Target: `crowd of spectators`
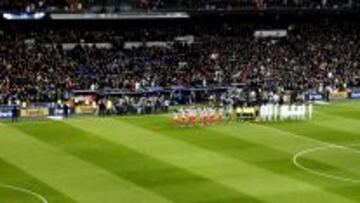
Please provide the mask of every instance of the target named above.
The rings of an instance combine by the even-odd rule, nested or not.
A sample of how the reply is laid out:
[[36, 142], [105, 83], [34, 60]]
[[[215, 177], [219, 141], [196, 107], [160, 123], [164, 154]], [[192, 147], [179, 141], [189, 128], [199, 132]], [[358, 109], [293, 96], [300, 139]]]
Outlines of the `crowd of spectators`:
[[173, 10], [184, 9], [207, 10], [216, 10], [220, 9], [223, 10], [250, 9], [285, 8], [306, 8], [310, 9], [329, 8], [348, 8], [353, 7], [358, 3], [354, 0], [8, 0], [0, 2], [0, 6], [4, 9], [19, 9], [31, 11], [38, 9], [46, 9], [72, 11], [77, 11], [87, 9], [93, 10], [100, 7], [100, 11], [106, 9], [110, 11], [127, 10], [155, 10], [168, 9]]
[[124, 97], [116, 100], [115, 107], [114, 109], [116, 114], [120, 115], [131, 114], [147, 114], [165, 112], [169, 111], [170, 101], [166, 99], [165, 98], [164, 96], [160, 96], [138, 97], [132, 97], [126, 96]]
[[[311, 91], [324, 91], [324, 89], [344, 89], [350, 86], [359, 86], [360, 70], [360, 53], [359, 24], [355, 23], [332, 24], [323, 23], [315, 24], [290, 25], [284, 28], [288, 31], [287, 36], [279, 38], [275, 37], [270, 38], [254, 37], [253, 33], [257, 30], [256, 25], [224, 25], [220, 27], [204, 27], [191, 33], [195, 38], [194, 42], [190, 43], [171, 42], [149, 46], [124, 47], [124, 41], [131, 39], [122, 38], [122, 43], [115, 44], [121, 33], [112, 31], [87, 32], [88, 37], [82, 38], [82, 32], [68, 31], [73, 37], [69, 38], [67, 34], [61, 37], [61, 31], [33, 32], [28, 34], [4, 31], [0, 32], [0, 102], [5, 103], [10, 99], [15, 98], [25, 101], [33, 102], [56, 101], [74, 90], [107, 90], [114, 89], [135, 92], [148, 87], [171, 87], [176, 86], [205, 88], [219, 86], [231, 86], [235, 84], [242, 84], [247, 92], [261, 93], [266, 92], [274, 94], [288, 90], [300, 92]], [[113, 45], [105, 48], [87, 44], [92, 43], [92, 39]], [[69, 39], [73, 39], [76, 46], [72, 48], [64, 48], [60, 42], [70, 42]], [[142, 37], [138, 39], [144, 44], [146, 39]], [[91, 37], [94, 33], [101, 38]], [[156, 35], [149, 39], [156, 40]]]

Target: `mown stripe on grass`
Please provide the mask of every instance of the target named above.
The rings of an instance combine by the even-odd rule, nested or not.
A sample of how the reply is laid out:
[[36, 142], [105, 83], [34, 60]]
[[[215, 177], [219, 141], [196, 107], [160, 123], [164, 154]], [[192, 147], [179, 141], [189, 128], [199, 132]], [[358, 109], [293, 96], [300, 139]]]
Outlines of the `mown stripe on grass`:
[[[325, 188], [330, 191], [340, 194], [349, 198], [354, 199], [358, 202], [360, 202], [360, 193], [358, 196], [358, 192], [360, 189], [360, 185], [358, 184], [354, 184], [343, 182], [336, 181], [336, 184], [333, 184], [322, 181], [313, 181], [322, 177], [317, 178], [315, 177], [315, 179], [309, 180], [317, 183], [315, 184], [321, 184]], [[337, 143], [331, 143], [327, 141], [329, 140], [318, 140], [312, 136], [306, 135], [308, 136], [304, 136], [300, 134], [295, 134], [294, 132], [283, 130], [285, 129], [278, 128], [274, 128], [270, 127], [267, 125], [260, 125], [263, 129], [269, 131], [267, 132], [271, 132], [271, 130], [275, 130], [275, 132], [279, 134], [277, 135], [283, 138], [286, 137], [292, 137], [300, 143], [301, 141], [305, 142], [309, 142], [313, 141], [318, 143], [322, 143], [326, 145], [326, 143], [333, 144], [339, 144]], [[359, 148], [355, 146], [346, 146], [352, 149], [349, 150], [350, 153], [353, 150], [359, 150]], [[278, 148], [287, 148], [287, 145], [268, 145], [271, 146], [275, 146]], [[310, 131], [313, 129], [311, 127], [307, 127], [308, 131]], [[354, 151], [354, 155], [358, 156], [356, 151]], [[313, 147], [309, 147], [308, 149], [315, 148]], [[337, 164], [341, 165], [341, 161]], [[304, 177], [304, 181], [308, 178]], [[341, 144], [344, 144], [344, 141], [342, 141]], [[348, 171], [348, 168], [343, 170]], [[309, 178], [314, 177], [312, 176], [308, 176]], [[317, 162], [321, 162], [319, 159]], [[359, 164], [357, 163], [353, 163], [357, 165]], [[359, 176], [357, 175], [353, 177], [357, 177]], [[331, 131], [328, 132], [331, 134]], [[341, 136], [341, 134], [337, 136]], [[283, 124], [286, 125], [286, 123]], [[303, 138], [300, 137], [303, 136]], [[321, 167], [321, 165], [318, 166]], [[357, 173], [358, 174], [358, 170]]]
[[[108, 125], [106, 120], [98, 119], [100, 120], [68, 121], [67, 124], [58, 122], [42, 124], [28, 125], [17, 125], [16, 128], [29, 135], [61, 150], [104, 169], [114, 174], [175, 202], [205, 202], [210, 201], [225, 202], [232, 200], [235, 202], [242, 202], [257, 203], [262, 202], [255, 198], [241, 193], [225, 186], [212, 181], [198, 174], [196, 175], [186, 170], [181, 169], [165, 162], [149, 157], [146, 153], [138, 152], [128, 148], [129, 143], [125, 142], [116, 144], [104, 138], [103, 133], [107, 135], [110, 131], [111, 136], [121, 139], [123, 135], [137, 137], [136, 129], [118, 128], [113, 128], [114, 126]], [[86, 132], [77, 128], [85, 123], [88, 123], [92, 128], [84, 126], [80, 128], [86, 128]], [[158, 202], [150, 200], [148, 202], [158, 203]], [[191, 156], [186, 158], [191, 160]]]
[[[296, 168], [292, 162], [293, 155], [302, 150], [322, 146], [327, 146], [327, 144], [320, 143], [310, 139], [302, 139], [301, 136], [289, 136], [282, 132], [252, 124], [226, 125], [214, 127], [185, 129], [177, 129], [174, 132], [174, 128], [168, 125], [163, 125], [160, 123], [167, 123], [168, 117], [163, 117], [156, 119], [142, 118], [142, 122], [139, 122], [139, 118], [132, 118], [120, 119], [154, 131], [160, 131], [167, 136], [181, 140], [218, 153], [269, 170], [278, 174], [287, 176], [314, 186], [323, 191], [317, 192], [307, 198], [313, 199], [314, 195], [325, 196], [326, 193], [337, 193], [347, 198], [351, 198], [348, 193], [338, 192], [339, 188], [344, 191], [348, 188], [354, 185], [345, 184], [315, 176], [317, 181], [314, 181], [314, 176]], [[334, 163], [319, 159], [311, 160], [311, 163], [316, 163], [319, 167], [331, 169], [331, 171], [343, 171], [350, 175], [359, 176], [358, 171], [350, 171]], [[360, 200], [352, 198], [353, 200], [358, 201]]]
[[[332, 193], [323, 191], [315, 186], [312, 186], [272, 172], [264, 169], [260, 167], [248, 164], [243, 161], [231, 158], [219, 153], [198, 147], [190, 142], [174, 139], [173, 135], [164, 136], [160, 123], [155, 122], [150, 131], [133, 125], [139, 124], [145, 118], [137, 118], [126, 118], [118, 120], [114, 119], [105, 119], [93, 121], [79, 122], [74, 123], [68, 122], [72, 125], [87, 131], [96, 133], [99, 136], [110, 141], [125, 145], [137, 151], [167, 162], [190, 171], [195, 174], [199, 174], [212, 180], [252, 196], [256, 196], [262, 200], [268, 202], [278, 202], [278, 199], [273, 199], [266, 197], [272, 194], [298, 193], [298, 197], [287, 201], [296, 202], [304, 202], [304, 198], [303, 193], [314, 192], [313, 196], [305, 198], [311, 202], [327, 201], [338, 202], [357, 202]], [[183, 129], [189, 133], [182, 136], [191, 136], [190, 133], [196, 133], [196, 136], [202, 136], [206, 137], [213, 136], [210, 134], [204, 134], [200, 135], [201, 131], [194, 131], [190, 129]], [[149, 117], [148, 119], [157, 119], [157, 117]], [[130, 133], [121, 133], [123, 131]], [[175, 134], [180, 131], [174, 131]], [[220, 145], [222, 143], [214, 143]], [[168, 125], [168, 123], [163, 124]]]
[[[306, 137], [299, 134], [294, 134], [290, 132], [272, 128], [267, 125], [257, 124], [251, 124], [252, 128], [247, 128], [243, 124], [238, 125], [233, 125], [223, 126], [220, 128], [215, 128], [215, 130], [220, 129], [220, 131], [225, 131], [227, 135], [236, 137], [268, 147], [291, 154], [292, 155], [301, 151], [321, 146], [329, 146], [327, 142], [315, 140], [311, 137]], [[337, 181], [324, 179], [325, 178], [311, 175], [299, 170], [287, 170], [288, 167], [285, 162], [281, 163], [284, 167], [282, 167], [270, 160], [263, 164], [273, 170], [283, 173], [290, 173], [288, 175], [319, 186], [327, 190], [355, 200], [360, 203], [360, 195], [353, 195], [360, 190], [360, 185]], [[332, 160], [322, 160], [311, 156], [310, 154], [305, 161], [309, 162], [309, 161], [321, 168], [326, 168], [333, 172], [338, 173], [343, 171], [346, 174], [339, 174], [342, 175], [349, 175], [353, 174], [353, 178], [359, 177], [359, 172], [357, 169], [354, 174], [342, 166], [341, 160], [337, 163], [333, 163]], [[307, 131], [311, 131], [313, 127], [306, 127]], [[333, 167], [328, 167], [330, 163]], [[338, 165], [335, 169], [334, 165]], [[285, 125], [287, 123], [281, 123]], [[354, 145], [352, 148], [356, 148]]]
[[340, 116], [336, 114], [332, 114], [328, 113], [321, 111], [323, 112], [318, 112], [318, 119], [314, 120], [311, 121], [311, 123], [337, 131], [342, 131], [354, 134], [358, 136], [360, 135], [360, 120], [351, 118], [349, 117]]
[[[83, 161], [80, 159], [69, 155], [27, 135], [23, 132], [15, 129], [23, 125], [1, 125], [0, 140], [0, 157], [6, 161], [25, 171], [32, 176], [40, 180], [56, 190], [68, 196], [79, 203], [90, 203], [139, 202], [154, 202], [165, 203], [170, 202], [165, 199], [139, 187], [112, 174], [95, 166]], [[35, 127], [41, 131], [43, 125], [35, 125]], [[24, 125], [25, 129], [29, 125]]]
[[[0, 159], [0, 184], [13, 186], [24, 189], [29, 190], [38, 194], [42, 196], [50, 203], [56, 202], [67, 203], [75, 203], [75, 201], [68, 197], [66, 195], [54, 190], [50, 187], [43, 183], [39, 180], [33, 177], [26, 172], [6, 162], [2, 159]], [[40, 203], [39, 199], [35, 199], [30, 195], [26, 193], [19, 191], [13, 190], [10, 188], [4, 188], [0, 187], [0, 202], [21, 203], [28, 203], [33, 202]], [[8, 196], [13, 196], [15, 199], [8, 200]]]
[[353, 102], [337, 103], [333, 103], [329, 106], [320, 106], [315, 109], [317, 114], [319, 112], [321, 113], [325, 113], [330, 115], [334, 115], [340, 117], [346, 118], [350, 118], [356, 120], [360, 120], [360, 110], [359, 106], [360, 102], [358, 100], [357, 102]]
[[[329, 143], [324, 142], [281, 131], [261, 125], [246, 123], [238, 125], [225, 125], [213, 127], [202, 128], [178, 129], [177, 133], [174, 133], [174, 128], [168, 125], [161, 125], [161, 123], [166, 123], [169, 119], [166, 117], [160, 117], [155, 120], [153, 119], [143, 118], [141, 122], [136, 122], [138, 118], [130, 118], [124, 119], [129, 122], [133, 121], [138, 126], [151, 130], [161, 130], [164, 134], [173, 135], [172, 137], [191, 143], [195, 143], [202, 147], [237, 158], [244, 160], [250, 163], [254, 161], [261, 162], [267, 161], [271, 162], [279, 156], [279, 160], [284, 159], [286, 164], [285, 168], [293, 167], [292, 158], [297, 152], [321, 146], [328, 146]], [[314, 158], [313, 162], [317, 161], [320, 165], [325, 165], [329, 168], [333, 167], [334, 171], [342, 167], [336, 163], [332, 163], [334, 166], [329, 165], [326, 160], [314, 160], [317, 158]], [[359, 174], [358, 170], [352, 171], [352, 173], [350, 168], [347, 172], [356, 176]], [[205, 135], [210, 134], [213, 136], [196, 136], [199, 135]], [[187, 132], [196, 132], [190, 134]], [[342, 169], [344, 172], [348, 169]], [[156, 129], [152, 128], [156, 125]], [[271, 156], [266, 155], [271, 154]]]
[[[287, 164], [292, 164], [291, 161], [295, 153], [302, 151], [320, 147], [327, 147], [331, 144], [321, 141], [315, 140], [312, 138], [307, 137], [303, 137], [300, 135], [296, 135], [290, 132], [280, 130], [256, 124], [250, 124], [252, 128], [245, 128], [241, 125], [223, 126], [219, 128], [214, 128], [213, 130], [223, 133], [232, 137], [247, 141], [261, 146], [265, 151], [262, 156], [264, 157], [273, 150], [284, 153], [288, 158]], [[336, 171], [336, 170], [341, 171], [354, 175], [354, 177], [359, 177], [360, 171], [358, 170], [353, 170], [353, 168], [345, 168], [342, 163], [332, 162], [332, 160], [325, 160], [320, 157], [315, 157], [307, 156], [306, 159], [311, 159], [313, 160], [308, 160], [323, 166], [328, 165], [329, 170], [331, 168], [330, 165], [333, 167], [331, 170]], [[356, 155], [360, 153], [353, 149], [344, 149], [339, 152], [344, 152]], [[237, 129], [244, 133], [237, 133]], [[246, 134], [251, 135], [246, 137]], [[246, 129], [252, 129], [250, 131]], [[336, 155], [334, 153], [334, 158]]]
[[[275, 129], [301, 136], [317, 140], [328, 143], [346, 146], [353, 144], [357, 144], [360, 143], [360, 137], [357, 132], [348, 130], [348, 131], [341, 130], [341, 128], [331, 128], [325, 125], [319, 125], [315, 122], [302, 122], [298, 123], [294, 122], [289, 122], [287, 123], [275, 123], [261, 124], [264, 126]], [[339, 121], [337, 125], [342, 125], [343, 123]]]

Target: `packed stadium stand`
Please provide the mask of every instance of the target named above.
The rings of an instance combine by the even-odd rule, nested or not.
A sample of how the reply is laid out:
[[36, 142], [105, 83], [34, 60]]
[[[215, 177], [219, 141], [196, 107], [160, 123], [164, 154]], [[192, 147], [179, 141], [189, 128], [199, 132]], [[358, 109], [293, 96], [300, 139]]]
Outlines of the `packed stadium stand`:
[[0, 0], [0, 203], [360, 203], [360, 20], [360, 0]]
[[[337, 24], [324, 23], [315, 24], [290, 25], [287, 35], [283, 37], [263, 38], [253, 34], [257, 29], [256, 25], [245, 25], [241, 27], [235, 25], [225, 24], [221, 27], [198, 27], [188, 32], [180, 29], [171, 31], [167, 30], [135, 29], [131, 31], [88, 31], [82, 32], [74, 30], [53, 30], [33, 31], [23, 34], [3, 30], [1, 36], [1, 67], [0, 71], [2, 100], [4, 103], [10, 97], [16, 96], [22, 100], [41, 101], [52, 101], [57, 99], [67, 91], [89, 89], [125, 89], [131, 91], [135, 91], [140, 88], [181, 86], [195, 87], [218, 86], [228, 86], [234, 83], [244, 83], [248, 89], [254, 90], [279, 91], [283, 89], [301, 91], [312, 90], [316, 91], [322, 88], [342, 88], [359, 85], [355, 79], [359, 76], [359, 25], [355, 23]], [[176, 36], [193, 36], [189, 41], [176, 40]], [[154, 45], [142, 46], [134, 42], [148, 43], [154, 41]]]
[[164, 9], [173, 10], [181, 10], [185, 9], [190, 10], [215, 10], [219, 9], [232, 10], [257, 8], [258, 9], [285, 8], [296, 8], [309, 9], [318, 8], [316, 9], [325, 8], [352, 8], [356, 6], [357, 2], [353, 0], [59, 0], [14, 0], [10, 0], [6, 1], [2, 1], [1, 6], [5, 9], [22, 9], [26, 8], [30, 10], [43, 9], [64, 9], [68, 11], [85, 10], [89, 9], [95, 11], [101, 9], [110, 11], [121, 10], [129, 10], [133, 9], [144, 10], [160, 10]]
[[[89, 93], [104, 97], [111, 95], [118, 99], [125, 95], [142, 94], [142, 99], [146, 100], [150, 95], [163, 103], [169, 98], [176, 103], [186, 103], [207, 100], [212, 97], [221, 98], [233, 97], [241, 100], [268, 101], [273, 94], [291, 94], [291, 101], [310, 99], [309, 94], [320, 94], [325, 98], [330, 92], [359, 87], [359, 59], [360, 55], [359, 24], [353, 20], [359, 13], [354, 2], [350, 0], [306, 1], [190, 1], [156, 1], [144, 0], [140, 1], [63, 1], [13, 1], [3, 2], [2, 8], [14, 12], [3, 14], [0, 36], [1, 51], [0, 56], [0, 103], [9, 104], [16, 102], [43, 103], [69, 99], [75, 93]], [[132, 5], [127, 12], [113, 10], [110, 14], [108, 5], [123, 9], [125, 5]], [[176, 8], [179, 12], [159, 11], [154, 10]], [[102, 13], [98, 14], [93, 9], [100, 6]], [[144, 7], [147, 11], [130, 12]], [[238, 8], [251, 10], [234, 12]], [[241, 87], [241, 93], [231, 89]], [[182, 93], [186, 95], [185, 99], [181, 99]], [[204, 13], [201, 9], [212, 10]], [[195, 10], [187, 13], [186, 9]]]

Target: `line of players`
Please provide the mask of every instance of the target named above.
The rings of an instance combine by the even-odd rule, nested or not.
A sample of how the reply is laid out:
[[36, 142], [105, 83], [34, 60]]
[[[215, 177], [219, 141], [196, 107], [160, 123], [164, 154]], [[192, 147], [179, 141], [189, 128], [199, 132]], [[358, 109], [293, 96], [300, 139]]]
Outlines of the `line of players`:
[[225, 122], [232, 122], [233, 120], [233, 114], [229, 108], [229, 112], [225, 113], [223, 108], [218, 109], [212, 108], [198, 108], [192, 107], [187, 109], [181, 108], [173, 113], [173, 121], [175, 126], [194, 126], [197, 124], [199, 124], [203, 126], [209, 125], [213, 125], [217, 123], [219, 124]]
[[259, 121], [268, 121], [287, 120], [299, 120], [312, 119], [313, 109], [313, 108], [312, 104], [297, 104], [287, 105], [267, 104], [265, 105], [261, 105], [258, 111], [259, 111], [258, 118]]
[[181, 127], [189, 126], [191, 127], [197, 125], [205, 126], [210, 125], [225, 123], [231, 123], [235, 121], [254, 121], [254, 120], [262, 122], [266, 121], [289, 120], [303, 120], [312, 118], [313, 109], [312, 104], [307, 105], [303, 104], [299, 105], [280, 105], [266, 104], [259, 107], [240, 107], [234, 108], [230, 107], [224, 108], [218, 108], [218, 109], [206, 107], [202, 108], [198, 107], [199, 108], [192, 107], [185, 109], [181, 108], [173, 113], [173, 121], [175, 126], [183, 126]]

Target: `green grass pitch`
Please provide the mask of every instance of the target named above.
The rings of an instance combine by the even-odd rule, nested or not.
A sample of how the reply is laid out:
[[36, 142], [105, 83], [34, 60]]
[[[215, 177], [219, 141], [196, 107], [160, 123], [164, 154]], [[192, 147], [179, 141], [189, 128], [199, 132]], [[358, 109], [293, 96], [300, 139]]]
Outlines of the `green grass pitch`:
[[4, 122], [0, 124], [0, 203], [188, 203], [349, 203], [360, 202], [360, 102], [343, 102], [315, 108], [314, 117], [311, 121], [266, 123], [242, 123], [218, 125], [213, 127], [175, 128], [171, 126], [171, 118], [167, 115], [159, 115], [139, 117], [75, 118], [64, 121], [29, 121], [15, 124]]

